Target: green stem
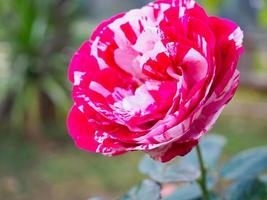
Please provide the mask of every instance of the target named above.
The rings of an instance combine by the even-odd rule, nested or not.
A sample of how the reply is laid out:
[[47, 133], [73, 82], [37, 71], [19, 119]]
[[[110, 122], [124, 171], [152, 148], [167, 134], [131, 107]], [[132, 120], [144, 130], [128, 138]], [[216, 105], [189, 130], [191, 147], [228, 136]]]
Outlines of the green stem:
[[198, 144], [196, 148], [197, 152], [197, 155], [198, 159], [201, 172], [201, 176], [199, 180], [198, 181], [199, 184], [201, 188], [203, 195], [203, 199], [205, 200], [209, 200], [209, 193], [207, 187], [207, 172], [205, 167], [204, 162], [202, 155], [201, 150], [199, 145]]

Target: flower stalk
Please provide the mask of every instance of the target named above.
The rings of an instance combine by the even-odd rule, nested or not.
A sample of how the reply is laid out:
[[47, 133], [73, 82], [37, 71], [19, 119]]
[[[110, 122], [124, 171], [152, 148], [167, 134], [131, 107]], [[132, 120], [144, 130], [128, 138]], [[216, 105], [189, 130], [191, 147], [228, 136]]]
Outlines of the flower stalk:
[[201, 176], [199, 180], [198, 181], [199, 184], [203, 194], [203, 199], [205, 200], [209, 200], [209, 194], [207, 186], [207, 172], [204, 162], [203, 157], [201, 151], [200, 145], [197, 145], [196, 149], [197, 153], [197, 155], [198, 159], [201, 172]]

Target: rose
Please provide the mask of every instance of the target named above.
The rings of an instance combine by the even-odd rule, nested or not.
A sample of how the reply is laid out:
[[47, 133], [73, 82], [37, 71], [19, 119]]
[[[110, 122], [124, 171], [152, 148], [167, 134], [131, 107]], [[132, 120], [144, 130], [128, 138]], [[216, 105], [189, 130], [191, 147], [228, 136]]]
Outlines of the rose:
[[240, 28], [231, 21], [215, 17], [209, 17], [201, 7], [193, 0], [158, 0], [140, 9], [136, 9], [118, 15], [101, 23], [92, 34], [90, 40], [83, 43], [72, 59], [69, 68], [69, 79], [73, 84], [73, 94], [74, 104], [69, 114], [67, 123], [69, 132], [77, 146], [81, 149], [106, 155], [117, 155], [130, 151], [141, 150], [146, 152], [156, 159], [165, 162], [179, 155], [185, 155], [197, 144], [201, 136], [207, 132], [215, 122], [224, 107], [234, 95], [239, 82], [239, 73], [236, 69], [238, 59], [243, 49], [242, 44], [243, 34]]

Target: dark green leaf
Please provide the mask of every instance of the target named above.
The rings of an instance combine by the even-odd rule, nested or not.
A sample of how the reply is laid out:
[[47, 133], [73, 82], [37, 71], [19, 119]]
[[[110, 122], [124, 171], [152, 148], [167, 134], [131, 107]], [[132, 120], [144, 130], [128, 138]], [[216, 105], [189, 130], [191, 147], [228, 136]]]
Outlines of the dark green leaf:
[[243, 179], [235, 183], [234, 183], [226, 190], [225, 195], [225, 199], [228, 200], [266, 200], [267, 198], [267, 185], [259, 179], [257, 178], [249, 178], [247, 179]]
[[186, 163], [182, 164], [177, 159], [171, 162], [167, 163], [161, 163], [150, 158], [148, 157], [150, 156], [145, 156], [143, 160], [141, 162], [139, 166], [140, 171], [148, 175], [153, 179], [161, 183], [175, 182], [184, 181], [191, 181], [195, 180], [199, 177], [200, 173], [200, 171], [195, 167]]
[[133, 188], [119, 200], [123, 200], [158, 200], [161, 198], [160, 195], [160, 189], [161, 191], [160, 185], [155, 182], [151, 180], [144, 180], [141, 184]]
[[260, 148], [249, 149], [251, 150], [246, 150], [238, 154], [225, 165], [222, 167], [221, 171], [221, 175], [224, 179], [229, 180], [244, 178], [249, 177], [253, 177], [257, 176], [262, 172], [267, 169], [267, 147], [258, 147]]

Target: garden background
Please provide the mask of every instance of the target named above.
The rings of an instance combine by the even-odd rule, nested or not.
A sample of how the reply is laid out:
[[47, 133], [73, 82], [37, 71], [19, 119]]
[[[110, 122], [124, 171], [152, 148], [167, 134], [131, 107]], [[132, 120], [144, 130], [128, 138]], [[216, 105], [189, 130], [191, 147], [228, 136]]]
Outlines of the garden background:
[[[0, 0], [0, 138], [0, 199], [11, 200], [46, 199], [57, 200], [87, 199], [92, 196], [101, 196], [111, 199], [118, 197], [143, 178], [137, 168], [138, 163], [144, 153], [132, 153], [118, 157], [111, 158], [93, 154], [89, 154], [76, 149], [67, 133], [65, 120], [68, 110], [72, 104], [70, 94], [71, 89], [67, 79], [67, 73], [68, 63], [73, 53], [83, 41], [88, 38], [93, 28], [104, 19], [117, 13], [141, 6], [150, 1], [144, 0], [78, 0], [74, 1], [66, 0], [8, 0]], [[238, 66], [241, 73], [241, 84], [237, 93], [233, 100], [226, 109], [211, 132], [223, 135], [227, 138], [228, 142], [224, 151], [223, 161], [235, 153], [247, 148], [267, 144], [267, 0], [204, 0], [199, 2], [208, 10], [209, 14], [214, 14], [232, 19], [238, 23], [245, 32], [245, 52]]]

